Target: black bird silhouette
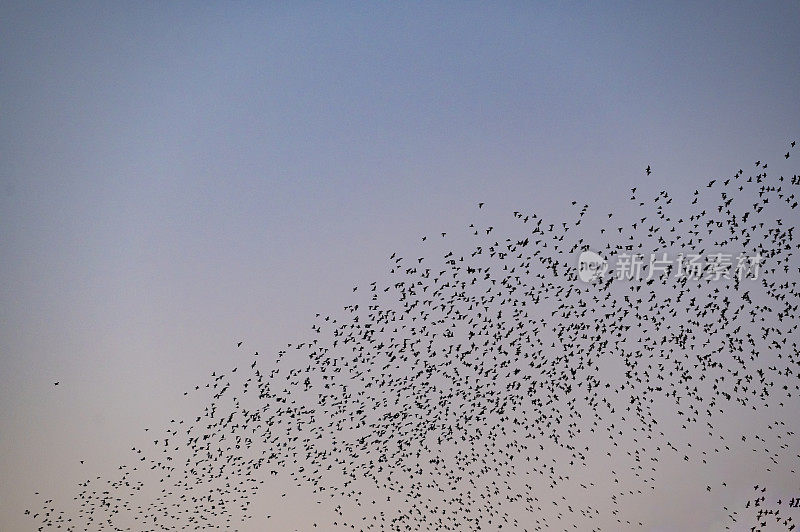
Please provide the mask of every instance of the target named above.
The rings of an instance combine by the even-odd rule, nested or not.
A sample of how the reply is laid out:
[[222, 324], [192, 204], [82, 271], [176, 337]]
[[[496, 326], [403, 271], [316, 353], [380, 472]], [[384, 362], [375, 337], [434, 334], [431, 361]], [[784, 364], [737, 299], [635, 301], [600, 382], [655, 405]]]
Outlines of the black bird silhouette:
[[[634, 517], [636, 504], [655, 495], [665, 471], [696, 474], [692, 495], [712, 505], [724, 500], [725, 527], [795, 529], [780, 488], [796, 470], [800, 447], [792, 418], [800, 388], [798, 245], [794, 229], [800, 178], [771, 177], [759, 160], [753, 176], [740, 171], [700, 186], [685, 200], [649, 183], [632, 189], [629, 207], [604, 216], [587, 205], [564, 220], [547, 220], [538, 212], [514, 212], [508, 223], [464, 227], [462, 248], [444, 249], [445, 241], [429, 242], [436, 256], [405, 259], [395, 251], [388, 260], [386, 276], [362, 285], [340, 312], [316, 315], [309, 335], [259, 362], [215, 371], [186, 391], [201, 407], [192, 415], [154, 427], [147, 445], [132, 445], [130, 460], [105, 476], [80, 482], [71, 508], [61, 509], [48, 497], [39, 511], [25, 512], [42, 530], [148, 530], [241, 529], [249, 520], [256, 530], [275, 512], [259, 505], [287, 509], [291, 495], [318, 506], [322, 530], [623, 530], [649, 526]], [[576, 256], [591, 249], [618, 260], [644, 257], [639, 278], [608, 272], [589, 282], [579, 279]], [[727, 477], [715, 477], [733, 462], [748, 463], [747, 495]], [[656, 260], [676, 250], [683, 254], [664, 267]], [[733, 249], [725, 263], [704, 260]], [[692, 255], [704, 258], [696, 271]], [[756, 270], [748, 258], [759, 257]]]

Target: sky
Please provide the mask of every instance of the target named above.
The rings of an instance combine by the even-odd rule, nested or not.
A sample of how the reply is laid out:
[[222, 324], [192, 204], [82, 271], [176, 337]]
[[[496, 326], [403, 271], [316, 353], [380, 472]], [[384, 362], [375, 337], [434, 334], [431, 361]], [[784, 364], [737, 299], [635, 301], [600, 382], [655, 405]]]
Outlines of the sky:
[[0, 8], [0, 479], [0, 530], [27, 530], [32, 524], [21, 514], [39, 490], [67, 497], [80, 477], [113, 468], [146, 427], [158, 426], [203, 404], [182, 401], [184, 391], [209, 374], [248, 359], [234, 344], [267, 353], [306, 337], [316, 312], [332, 312], [347, 304], [353, 286], [380, 276], [392, 251], [417, 247], [423, 234], [451, 231], [468, 223], [478, 201], [498, 217], [521, 208], [556, 216], [573, 198], [611, 212], [626, 203], [620, 191], [635, 185], [648, 164], [679, 194], [761, 158], [778, 159], [800, 123], [800, 4], [793, 2], [728, 2], [390, 3], [4, 2]]

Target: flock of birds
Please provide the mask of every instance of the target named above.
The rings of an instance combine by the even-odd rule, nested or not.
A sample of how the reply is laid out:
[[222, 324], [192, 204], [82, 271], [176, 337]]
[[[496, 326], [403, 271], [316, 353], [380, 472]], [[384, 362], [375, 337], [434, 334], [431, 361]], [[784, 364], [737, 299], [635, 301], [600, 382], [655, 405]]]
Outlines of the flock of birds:
[[[629, 210], [591, 223], [588, 205], [577, 206], [572, 221], [551, 223], [534, 213], [514, 212], [507, 233], [471, 223], [465, 236], [473, 242], [464, 251], [446, 250], [438, 260], [391, 254], [386, 280], [354, 288], [354, 300], [338, 315], [317, 315], [308, 339], [268, 357], [255, 353], [247, 365], [212, 377], [185, 394], [208, 394], [208, 405], [193, 418], [174, 420], [144, 447], [132, 447], [134, 458], [111, 477], [81, 481], [72, 508], [60, 508], [49, 498], [36, 510], [25, 510], [41, 530], [234, 530], [249, 526], [269, 531], [286, 492], [273, 484], [283, 476], [314, 494], [308, 512], [316, 512], [313, 527], [324, 530], [586, 530], [643, 528], [649, 523], [631, 508], [637, 501], [659, 497], [665, 469], [686, 466], [706, 479], [698, 495], [736, 503], [719, 509], [723, 528], [748, 530], [795, 529], [800, 485], [788, 494], [776, 484], [760, 483], [743, 493], [740, 478], [704, 475], [732, 456], [756, 464], [761, 475], [797, 474], [800, 445], [794, 430], [800, 381], [798, 265], [792, 222], [797, 216], [799, 177], [772, 176], [760, 160], [751, 171], [709, 181], [683, 201], [649, 179], [631, 190]], [[589, 284], [578, 279], [576, 257], [588, 249], [603, 254], [741, 253], [762, 258], [757, 278], [688, 279], [673, 272], [640, 281], [620, 279], [611, 270]], [[253, 503], [266, 493], [279, 493], [274, 500]], [[447, 246], [447, 234], [438, 235], [433, 241]]]

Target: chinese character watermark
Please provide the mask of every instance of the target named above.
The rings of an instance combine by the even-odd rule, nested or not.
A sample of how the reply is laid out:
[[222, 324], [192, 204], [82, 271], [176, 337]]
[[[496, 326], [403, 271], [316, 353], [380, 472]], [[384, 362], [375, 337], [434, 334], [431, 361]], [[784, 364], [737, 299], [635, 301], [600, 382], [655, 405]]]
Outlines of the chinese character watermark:
[[649, 281], [671, 276], [678, 279], [717, 281], [723, 279], [729, 280], [735, 278], [740, 281], [745, 278], [757, 279], [761, 260], [760, 255], [749, 256], [742, 253], [736, 256], [728, 253], [710, 253], [705, 255], [680, 253], [674, 258], [668, 257], [667, 253], [651, 254], [648, 261], [643, 254], [620, 253], [616, 257], [616, 262], [613, 268], [609, 267], [609, 262], [600, 254], [590, 251], [582, 251], [578, 261], [578, 275], [581, 280], [589, 283], [599, 281], [610, 269], [617, 280], [644, 280]]

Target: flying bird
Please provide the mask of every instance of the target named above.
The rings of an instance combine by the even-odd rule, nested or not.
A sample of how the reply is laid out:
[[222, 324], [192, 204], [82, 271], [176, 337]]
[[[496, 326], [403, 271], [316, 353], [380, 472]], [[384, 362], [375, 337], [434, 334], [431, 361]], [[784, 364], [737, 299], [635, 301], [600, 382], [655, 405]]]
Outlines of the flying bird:
[[[664, 477], [680, 475], [700, 504], [719, 505], [724, 526], [742, 529], [794, 528], [780, 488], [794, 477], [800, 446], [791, 417], [798, 390], [800, 299], [795, 221], [799, 179], [768, 175], [759, 160], [751, 176], [740, 169], [697, 188], [686, 198], [649, 181], [632, 189], [626, 206], [609, 213], [602, 205], [562, 209], [559, 219], [532, 209], [514, 211], [506, 222], [453, 228], [452, 247], [423, 257], [427, 244], [408, 262], [395, 250], [381, 273], [355, 287], [336, 312], [316, 313], [307, 335], [250, 364], [219, 367], [186, 387], [188, 414], [148, 428], [148, 442], [131, 442], [129, 458], [106, 473], [80, 481], [72, 497], [59, 504], [42, 496], [41, 508], [25, 514], [40, 528], [74, 530], [270, 529], [264, 522], [280, 510], [290, 519], [289, 493], [319, 506], [311, 526], [329, 530], [629, 530], [656, 526], [639, 519], [639, 506], [670, 487]], [[756, 273], [732, 256], [726, 268], [705, 260], [726, 249], [741, 250], [743, 257], [761, 257]], [[731, 460], [745, 464], [754, 482], [742, 488], [740, 470], [731, 470]], [[581, 279], [579, 262], [600, 270], [609, 265], [607, 273]], [[689, 256], [703, 258], [698, 276]], [[581, 199], [566, 198], [564, 208]]]

